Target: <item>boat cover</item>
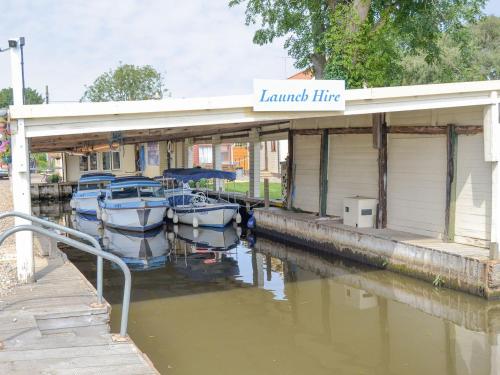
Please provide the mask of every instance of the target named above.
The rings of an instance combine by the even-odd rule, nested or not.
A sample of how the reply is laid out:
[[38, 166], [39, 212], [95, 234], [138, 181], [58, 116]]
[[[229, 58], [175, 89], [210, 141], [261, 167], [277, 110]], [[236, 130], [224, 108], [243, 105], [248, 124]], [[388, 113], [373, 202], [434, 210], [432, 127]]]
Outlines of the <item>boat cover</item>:
[[236, 180], [236, 173], [234, 172], [211, 169], [197, 168], [172, 168], [164, 171], [163, 176], [167, 178], [174, 178], [180, 181], [184, 182], [193, 181], [197, 181], [203, 179], [209, 179], [214, 178], [230, 180]]

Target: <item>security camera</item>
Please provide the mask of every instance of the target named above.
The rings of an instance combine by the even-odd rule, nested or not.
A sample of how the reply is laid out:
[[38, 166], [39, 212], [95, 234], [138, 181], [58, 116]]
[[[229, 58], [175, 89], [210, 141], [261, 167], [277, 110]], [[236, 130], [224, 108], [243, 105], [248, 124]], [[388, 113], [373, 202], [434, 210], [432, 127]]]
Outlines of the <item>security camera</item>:
[[17, 40], [9, 40], [8, 43], [9, 47], [12, 48], [16, 48], [17, 46]]

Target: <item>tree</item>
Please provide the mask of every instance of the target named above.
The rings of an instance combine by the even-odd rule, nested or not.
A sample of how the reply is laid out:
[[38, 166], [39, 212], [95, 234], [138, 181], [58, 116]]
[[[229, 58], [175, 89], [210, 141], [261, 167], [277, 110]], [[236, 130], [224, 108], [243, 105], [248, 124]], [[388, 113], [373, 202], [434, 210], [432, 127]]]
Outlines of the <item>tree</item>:
[[480, 17], [485, 0], [432, 0], [425, 1], [379, 0], [230, 0], [229, 6], [246, 3], [246, 25], [259, 24], [260, 28], [255, 32], [254, 42], [261, 45], [268, 43], [279, 37], [285, 37], [285, 48], [296, 61], [295, 66], [300, 69], [312, 68], [316, 78], [339, 78], [346, 79], [348, 87], [372, 86], [398, 84], [401, 80], [402, 70], [401, 59], [405, 56], [422, 54], [426, 62], [430, 63], [438, 59], [441, 52], [439, 41], [442, 34], [447, 33], [459, 46], [467, 42], [467, 33], [463, 32], [466, 24], [476, 22]]
[[163, 88], [163, 76], [152, 67], [150, 65], [140, 66], [125, 64], [120, 64], [117, 68], [108, 72], [104, 73], [97, 78], [92, 85], [86, 87], [86, 90], [81, 100], [94, 102], [113, 101], [144, 100], [153, 99], [161, 99], [167, 90]]
[[[0, 108], [6, 108], [10, 105], [13, 105], [13, 91], [11, 87], [7, 88], [0, 89]], [[26, 104], [42, 104], [44, 101], [43, 97], [34, 89], [28, 87], [25, 90], [25, 96]]]
[[403, 68], [403, 84], [421, 84], [445, 82], [452, 82], [496, 79], [500, 79], [500, 17], [490, 16], [485, 18], [478, 23], [470, 26], [468, 30], [470, 36], [468, 44], [459, 46], [445, 33], [438, 42], [442, 52], [440, 58], [430, 64], [426, 62], [423, 55], [405, 57], [402, 62]]

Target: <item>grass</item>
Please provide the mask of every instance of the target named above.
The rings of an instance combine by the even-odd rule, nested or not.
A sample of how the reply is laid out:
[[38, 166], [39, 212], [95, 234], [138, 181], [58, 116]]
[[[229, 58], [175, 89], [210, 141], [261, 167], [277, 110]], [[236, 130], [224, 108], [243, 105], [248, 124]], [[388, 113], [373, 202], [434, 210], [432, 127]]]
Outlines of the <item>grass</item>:
[[[249, 189], [249, 182], [226, 182], [225, 187], [225, 192], [237, 192], [245, 194]], [[269, 194], [271, 200], [275, 200], [282, 199], [281, 188], [281, 183], [277, 182], [269, 182]], [[260, 184], [260, 197], [263, 198], [264, 196], [264, 184], [262, 181]]]

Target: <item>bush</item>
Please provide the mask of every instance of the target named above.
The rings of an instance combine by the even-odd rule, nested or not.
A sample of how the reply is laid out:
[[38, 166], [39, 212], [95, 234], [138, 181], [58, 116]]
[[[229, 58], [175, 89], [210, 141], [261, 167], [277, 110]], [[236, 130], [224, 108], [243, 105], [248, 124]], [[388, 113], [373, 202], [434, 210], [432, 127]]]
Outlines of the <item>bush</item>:
[[49, 176], [48, 175], [47, 182], [50, 183], [58, 183], [60, 180], [60, 176], [57, 174], [53, 174]]

